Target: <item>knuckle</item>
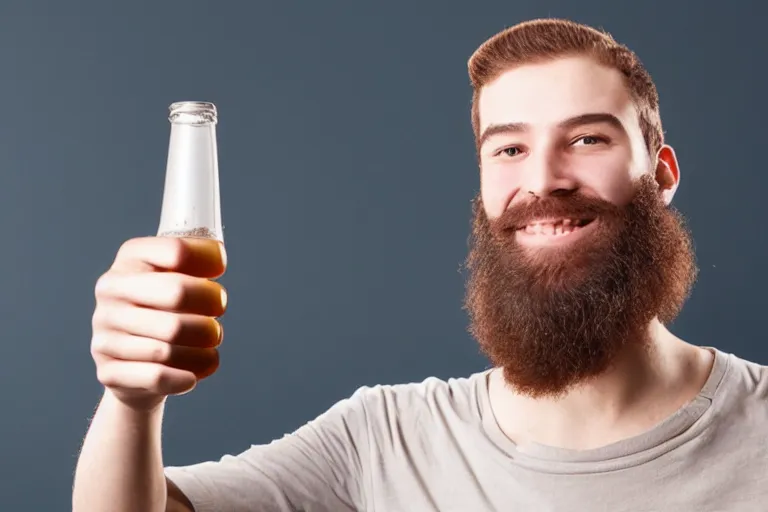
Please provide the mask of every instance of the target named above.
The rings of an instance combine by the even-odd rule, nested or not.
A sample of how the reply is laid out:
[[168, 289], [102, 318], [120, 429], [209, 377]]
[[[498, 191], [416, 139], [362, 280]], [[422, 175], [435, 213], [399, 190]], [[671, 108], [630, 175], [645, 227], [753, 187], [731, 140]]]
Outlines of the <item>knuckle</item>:
[[113, 281], [111, 272], [106, 272], [99, 277], [95, 283], [94, 292], [95, 297], [98, 299], [106, 297], [110, 295], [112, 281]]
[[160, 365], [155, 365], [152, 369], [148, 377], [148, 389], [154, 392], [163, 392], [168, 387], [170, 378], [164, 367]]
[[125, 253], [129, 251], [131, 247], [135, 244], [135, 240], [133, 239], [130, 239], [123, 241], [118, 249], [117, 253], [118, 257], [125, 254]]
[[92, 356], [96, 357], [106, 351], [108, 344], [106, 337], [101, 335], [94, 335], [92, 338], [90, 349]]
[[147, 376], [147, 383], [148, 387], [152, 389], [156, 389], [163, 383], [164, 379], [164, 375], [161, 366], [154, 366]]
[[171, 345], [159, 341], [156, 345], [151, 348], [149, 356], [152, 361], [157, 362], [165, 363], [170, 361], [172, 354], [172, 349]]
[[103, 305], [97, 305], [92, 316], [91, 322], [93, 331], [96, 332], [103, 328], [109, 324], [110, 312], [110, 308], [106, 307]]
[[164, 329], [163, 341], [167, 341], [170, 342], [178, 339], [181, 335], [184, 330], [184, 322], [183, 318], [179, 315], [175, 314], [170, 314], [167, 318], [166, 325]]
[[120, 246], [117, 252], [116, 256], [115, 261], [119, 261], [125, 259], [127, 255], [131, 253], [135, 246], [139, 243], [140, 239], [133, 238], [124, 241]]
[[97, 369], [96, 372], [98, 381], [105, 386], [109, 387], [114, 386], [118, 384], [114, 377], [114, 372], [112, 372], [108, 365], [101, 364], [103, 365], [97, 365]]
[[169, 262], [170, 266], [174, 268], [179, 268], [182, 264], [186, 255], [186, 247], [180, 238], [168, 237], [165, 242], [166, 242]]
[[168, 295], [167, 300], [171, 306], [177, 308], [182, 306], [185, 302], [189, 293], [187, 284], [181, 275], [170, 276], [169, 274], [167, 286], [162, 287]]

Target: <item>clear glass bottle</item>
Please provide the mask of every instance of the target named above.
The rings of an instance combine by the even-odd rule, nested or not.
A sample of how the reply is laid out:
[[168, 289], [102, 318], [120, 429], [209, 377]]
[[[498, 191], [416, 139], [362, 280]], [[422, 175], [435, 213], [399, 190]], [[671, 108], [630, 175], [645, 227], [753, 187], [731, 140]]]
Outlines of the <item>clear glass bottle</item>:
[[217, 110], [214, 104], [206, 102], [176, 102], [169, 106], [171, 129], [164, 190], [158, 236], [188, 237], [209, 239], [224, 243], [221, 218], [216, 131], [217, 117]]

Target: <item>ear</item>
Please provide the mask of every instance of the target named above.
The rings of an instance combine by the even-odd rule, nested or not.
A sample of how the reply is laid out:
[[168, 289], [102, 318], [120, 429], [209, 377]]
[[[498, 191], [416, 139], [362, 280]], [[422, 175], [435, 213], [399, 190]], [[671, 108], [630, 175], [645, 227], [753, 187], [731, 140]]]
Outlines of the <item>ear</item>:
[[680, 179], [680, 172], [678, 162], [673, 148], [668, 145], [664, 145], [658, 150], [656, 161], [655, 177], [664, 201], [669, 206], [679, 185]]

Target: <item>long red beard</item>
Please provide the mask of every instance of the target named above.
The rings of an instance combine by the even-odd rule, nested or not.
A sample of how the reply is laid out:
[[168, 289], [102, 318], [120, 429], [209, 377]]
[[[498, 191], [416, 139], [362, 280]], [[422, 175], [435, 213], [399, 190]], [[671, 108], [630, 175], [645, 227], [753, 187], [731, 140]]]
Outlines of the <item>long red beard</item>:
[[[668, 323], [677, 316], [689, 294], [697, 273], [691, 237], [680, 214], [661, 201], [656, 182], [648, 175], [639, 180], [632, 202], [621, 208], [601, 200], [580, 195], [549, 197], [511, 208], [492, 222], [487, 218], [480, 197], [474, 201], [472, 238], [467, 264], [469, 275], [465, 304], [470, 316], [470, 331], [494, 365], [502, 367], [507, 382], [519, 392], [533, 397], [556, 396], [605, 372], [626, 343], [645, 343], [647, 326], [654, 317]], [[591, 233], [559, 249], [534, 250], [517, 245], [514, 229], [542, 216], [596, 219]]]

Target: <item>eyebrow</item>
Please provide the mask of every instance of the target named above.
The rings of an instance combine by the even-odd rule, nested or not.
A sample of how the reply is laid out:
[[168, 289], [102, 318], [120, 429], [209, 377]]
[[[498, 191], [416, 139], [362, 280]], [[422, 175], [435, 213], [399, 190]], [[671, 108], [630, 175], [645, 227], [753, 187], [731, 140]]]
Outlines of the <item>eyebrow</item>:
[[[586, 113], [563, 120], [556, 126], [560, 129], [571, 129], [580, 126], [591, 124], [607, 124], [625, 133], [626, 132], [622, 123], [615, 115], [607, 113]], [[491, 137], [502, 134], [510, 134], [519, 133], [527, 131], [530, 127], [529, 123], [513, 122], [514, 123], [495, 124], [489, 125], [482, 133], [478, 142], [478, 147], [482, 147], [485, 142]]]

